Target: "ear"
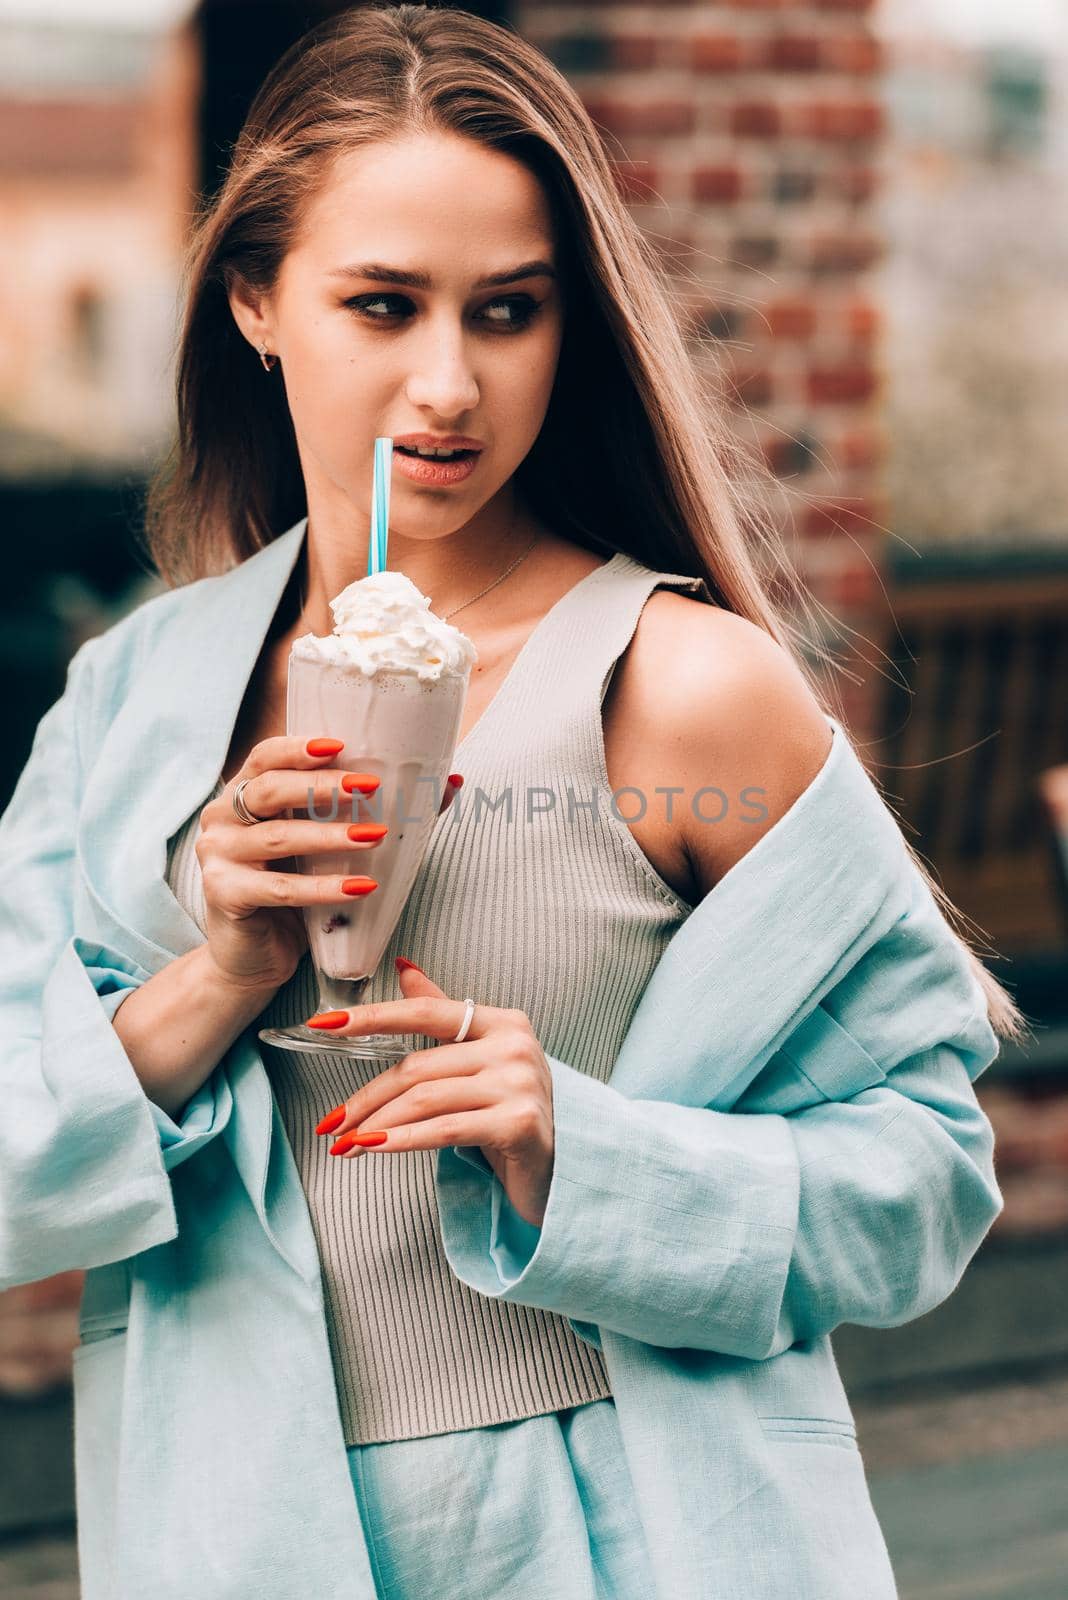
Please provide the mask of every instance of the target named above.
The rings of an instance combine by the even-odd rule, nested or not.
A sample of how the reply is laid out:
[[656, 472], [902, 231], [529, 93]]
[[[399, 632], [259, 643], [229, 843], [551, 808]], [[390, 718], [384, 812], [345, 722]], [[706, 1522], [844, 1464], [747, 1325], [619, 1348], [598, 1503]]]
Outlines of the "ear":
[[272, 306], [270, 296], [254, 288], [236, 274], [229, 277], [226, 292], [232, 315], [240, 331], [249, 343], [258, 350], [261, 344], [274, 351]]

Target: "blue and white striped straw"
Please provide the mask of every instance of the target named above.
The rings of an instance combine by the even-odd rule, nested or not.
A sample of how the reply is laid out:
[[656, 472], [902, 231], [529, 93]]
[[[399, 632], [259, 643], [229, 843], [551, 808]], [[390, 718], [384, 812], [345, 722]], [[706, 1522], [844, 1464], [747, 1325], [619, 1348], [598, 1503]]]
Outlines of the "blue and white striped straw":
[[368, 565], [368, 576], [386, 570], [388, 540], [388, 529], [393, 441], [391, 437], [375, 438], [372, 495], [372, 518]]

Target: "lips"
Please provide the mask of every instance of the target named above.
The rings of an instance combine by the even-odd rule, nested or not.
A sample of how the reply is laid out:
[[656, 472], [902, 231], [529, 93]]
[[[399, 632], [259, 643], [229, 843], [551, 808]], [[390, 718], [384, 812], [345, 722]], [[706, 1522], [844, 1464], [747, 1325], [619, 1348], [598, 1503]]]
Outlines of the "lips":
[[482, 442], [472, 436], [452, 435], [434, 436], [436, 435], [415, 433], [415, 434], [394, 437], [394, 447], [408, 451], [420, 448], [431, 450], [439, 449], [454, 450], [470, 450], [477, 451], [482, 448]]
[[479, 451], [469, 451], [451, 460], [435, 459], [407, 453], [399, 448], [394, 450], [394, 463], [397, 473], [415, 483], [430, 486], [450, 486], [466, 480], [477, 468], [480, 457]]

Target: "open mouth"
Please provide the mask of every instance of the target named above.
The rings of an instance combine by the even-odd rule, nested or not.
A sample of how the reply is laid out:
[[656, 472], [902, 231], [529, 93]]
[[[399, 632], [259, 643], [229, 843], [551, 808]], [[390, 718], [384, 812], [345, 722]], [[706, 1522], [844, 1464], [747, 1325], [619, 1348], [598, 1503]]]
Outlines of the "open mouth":
[[413, 448], [400, 445], [394, 445], [396, 450], [405, 455], [413, 458], [430, 462], [440, 461], [445, 462], [469, 459], [477, 455], [477, 451], [470, 449], [462, 449], [439, 454], [424, 454]]

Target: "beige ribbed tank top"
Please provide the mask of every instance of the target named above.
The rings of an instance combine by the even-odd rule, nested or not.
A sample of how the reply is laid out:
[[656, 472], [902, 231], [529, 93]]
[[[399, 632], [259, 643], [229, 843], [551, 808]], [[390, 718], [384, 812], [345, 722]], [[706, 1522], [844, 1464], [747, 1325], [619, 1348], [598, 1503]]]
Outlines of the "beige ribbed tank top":
[[[393, 957], [411, 958], [450, 996], [525, 1010], [546, 1053], [607, 1082], [640, 995], [667, 942], [692, 909], [653, 868], [622, 817], [638, 805], [631, 793], [614, 806], [605, 761], [601, 706], [614, 666], [634, 633], [644, 602], [660, 584], [708, 593], [702, 580], [655, 572], [620, 552], [569, 590], [535, 626], [487, 710], [456, 750], [453, 767], [465, 775], [464, 789], [436, 825], [424, 864], [366, 1000], [400, 998]], [[375, 1063], [293, 1054], [263, 1045], [265, 1063], [308, 1202], [322, 1265], [325, 1306], [345, 1440], [350, 1445], [414, 1438], [527, 1418], [612, 1395], [602, 1355], [555, 1314], [483, 1297], [455, 1278], [442, 1251], [435, 1192], [433, 1150], [337, 1160], [314, 1130], [318, 1121], [376, 1074]], [[168, 845], [168, 882], [180, 903], [203, 929], [204, 900], [194, 846], [201, 803]], [[264, 1011], [255, 1026], [301, 1022], [319, 1007], [314, 974], [308, 956]]]

